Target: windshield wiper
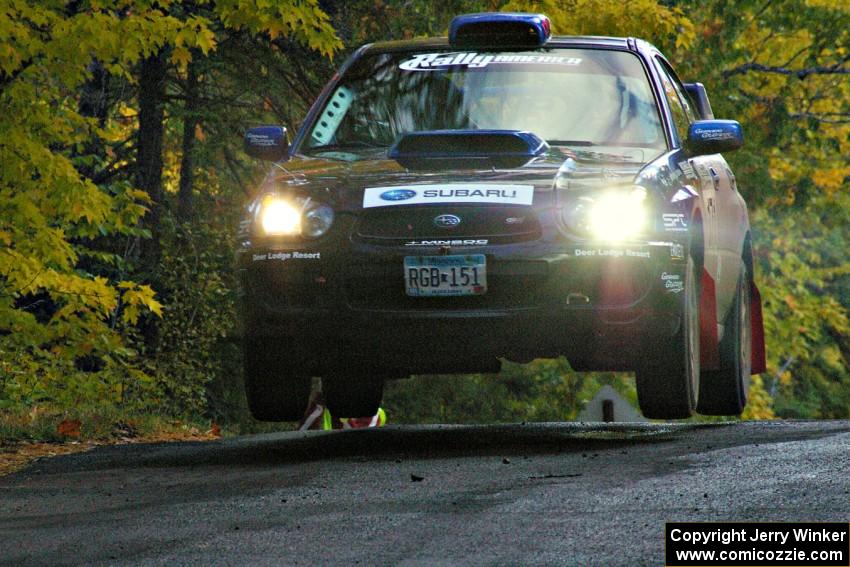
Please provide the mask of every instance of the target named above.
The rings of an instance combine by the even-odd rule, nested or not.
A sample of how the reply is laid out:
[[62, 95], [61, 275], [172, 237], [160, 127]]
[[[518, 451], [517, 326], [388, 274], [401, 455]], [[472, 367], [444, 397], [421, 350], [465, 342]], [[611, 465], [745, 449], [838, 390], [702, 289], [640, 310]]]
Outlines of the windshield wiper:
[[590, 147], [600, 145], [596, 143], [584, 140], [546, 140], [551, 145], [574, 146]]
[[363, 141], [352, 141], [344, 143], [330, 144], [306, 148], [307, 151], [328, 151], [363, 148], [370, 149], [385, 149], [389, 146], [383, 145], [373, 144]]

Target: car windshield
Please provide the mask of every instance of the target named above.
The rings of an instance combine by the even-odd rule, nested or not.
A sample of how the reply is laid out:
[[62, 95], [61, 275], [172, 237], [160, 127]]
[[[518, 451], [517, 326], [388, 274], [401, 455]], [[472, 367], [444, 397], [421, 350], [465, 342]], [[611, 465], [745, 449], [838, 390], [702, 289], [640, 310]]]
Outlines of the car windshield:
[[666, 144], [657, 109], [645, 71], [636, 55], [625, 51], [594, 49], [551, 49], [523, 52], [421, 52], [384, 53], [362, 57], [349, 68], [310, 128], [302, 148], [320, 150], [389, 147], [402, 134], [414, 131], [453, 129], [498, 129], [531, 131], [553, 145], [596, 146], [624, 146], [663, 149]]

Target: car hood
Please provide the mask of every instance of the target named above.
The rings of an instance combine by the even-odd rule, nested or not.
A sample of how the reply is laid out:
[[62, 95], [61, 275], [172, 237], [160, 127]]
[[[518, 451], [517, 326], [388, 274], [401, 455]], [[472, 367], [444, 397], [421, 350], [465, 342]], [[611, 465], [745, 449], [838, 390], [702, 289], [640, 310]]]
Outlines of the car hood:
[[387, 159], [385, 152], [362, 153], [328, 152], [296, 156], [286, 162], [276, 165], [264, 181], [264, 190], [276, 187], [328, 203], [337, 210], [354, 212], [363, 208], [365, 188], [388, 188], [412, 185], [482, 184], [499, 185], [534, 185], [534, 208], [546, 207], [554, 203], [554, 195], [557, 190], [583, 190], [633, 184], [636, 176], [647, 163], [648, 150], [629, 148], [614, 152], [583, 149], [552, 148], [545, 154], [521, 167], [510, 169], [464, 169], [419, 171], [406, 169], [394, 160]]

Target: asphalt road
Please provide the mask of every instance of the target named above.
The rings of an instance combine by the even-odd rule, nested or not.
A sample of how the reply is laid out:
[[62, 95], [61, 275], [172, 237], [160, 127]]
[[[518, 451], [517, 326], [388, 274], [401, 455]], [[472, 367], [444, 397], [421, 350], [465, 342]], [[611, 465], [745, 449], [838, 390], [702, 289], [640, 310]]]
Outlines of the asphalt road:
[[0, 480], [0, 565], [90, 565], [404, 565], [663, 565], [663, 522], [707, 520], [774, 521], [850, 521], [850, 422], [764, 422], [712, 426], [539, 424], [495, 426], [388, 427], [381, 430], [297, 433], [244, 437], [217, 442], [103, 447], [88, 453], [55, 458]]

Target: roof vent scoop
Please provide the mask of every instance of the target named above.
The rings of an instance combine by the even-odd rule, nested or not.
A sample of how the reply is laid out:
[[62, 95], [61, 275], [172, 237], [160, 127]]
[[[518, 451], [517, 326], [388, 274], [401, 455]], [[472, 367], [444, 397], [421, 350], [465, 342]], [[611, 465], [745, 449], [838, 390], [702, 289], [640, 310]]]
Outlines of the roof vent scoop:
[[542, 14], [518, 13], [500, 12], [502, 13], [480, 13], [457, 16], [451, 22], [449, 30], [449, 38], [451, 46], [461, 48], [532, 48], [544, 45], [551, 37], [551, 26], [548, 17]]
[[409, 169], [456, 169], [511, 168], [520, 167], [549, 150], [549, 145], [532, 132], [512, 130], [435, 130], [404, 133], [389, 150], [388, 156]]

